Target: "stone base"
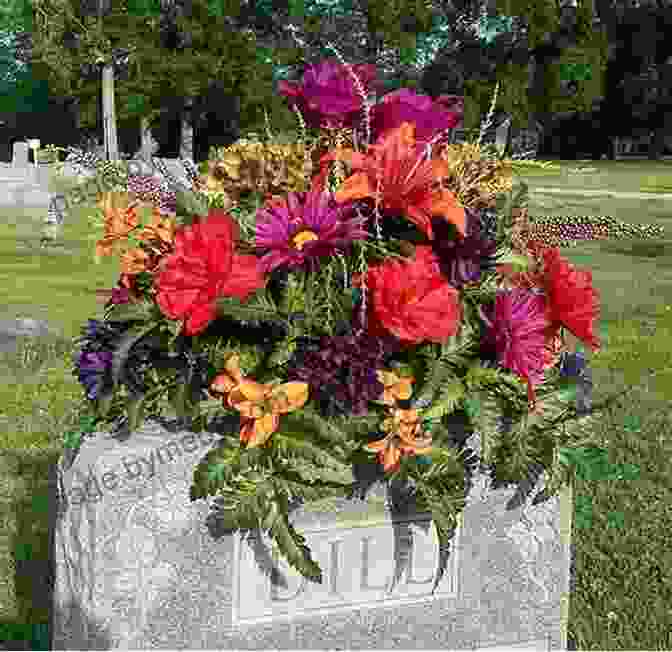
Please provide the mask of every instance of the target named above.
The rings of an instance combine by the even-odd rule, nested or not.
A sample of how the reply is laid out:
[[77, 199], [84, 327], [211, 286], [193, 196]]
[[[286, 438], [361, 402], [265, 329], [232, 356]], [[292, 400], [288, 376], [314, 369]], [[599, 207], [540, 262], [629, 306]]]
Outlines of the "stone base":
[[[570, 558], [569, 537], [571, 496], [567, 493], [532, 508], [529, 503], [507, 512], [506, 505], [515, 489], [490, 489], [485, 477], [477, 474], [462, 520], [453, 538], [446, 573], [432, 596], [438, 556], [438, 540], [426, 513], [392, 518], [385, 484], [374, 485], [366, 501], [337, 499], [299, 507], [291, 517], [323, 570], [323, 585], [307, 582], [274, 552], [266, 534], [219, 532], [215, 501], [188, 500], [194, 466], [221, 437], [213, 433], [193, 434], [151, 422], [126, 439], [104, 433], [85, 441], [73, 462], [66, 454], [59, 464], [60, 499], [55, 538], [55, 571], [53, 649], [479, 649], [566, 649], [563, 621], [568, 599]], [[395, 550], [411, 537], [413, 542], [407, 566], [394, 583]], [[237, 419], [227, 425], [236, 429]]]

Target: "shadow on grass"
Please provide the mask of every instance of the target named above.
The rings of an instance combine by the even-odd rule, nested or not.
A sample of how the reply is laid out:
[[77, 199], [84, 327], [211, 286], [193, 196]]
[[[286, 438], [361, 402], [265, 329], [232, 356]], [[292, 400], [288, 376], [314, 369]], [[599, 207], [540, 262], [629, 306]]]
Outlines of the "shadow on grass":
[[602, 246], [607, 252], [626, 255], [631, 257], [654, 258], [667, 258], [667, 261], [660, 260], [659, 264], [672, 265], [672, 242], [662, 242], [640, 241], [627, 242], [621, 241], [605, 242]]
[[[14, 451], [3, 452], [15, 476], [23, 486], [23, 490], [16, 490], [12, 507], [16, 524], [16, 533], [10, 543], [15, 563], [16, 620], [0, 622], [0, 649], [3, 644], [9, 649], [36, 650], [65, 649], [52, 647], [52, 638], [55, 634], [54, 593], [55, 571], [55, 531], [59, 511], [57, 487], [57, 464], [60, 451]], [[111, 638], [102, 627], [90, 622], [79, 604], [69, 604], [67, 608], [67, 630], [73, 633], [73, 641], [67, 645], [67, 649], [84, 649], [103, 650], [112, 648]], [[89, 632], [86, 637], [80, 632]], [[59, 616], [58, 621], [65, 620]]]

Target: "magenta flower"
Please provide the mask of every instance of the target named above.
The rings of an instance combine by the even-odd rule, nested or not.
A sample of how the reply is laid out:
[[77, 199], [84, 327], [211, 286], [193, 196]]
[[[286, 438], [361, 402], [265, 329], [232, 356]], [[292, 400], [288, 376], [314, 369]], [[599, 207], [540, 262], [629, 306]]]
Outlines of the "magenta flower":
[[283, 265], [294, 267], [313, 266], [317, 257], [330, 256], [342, 251], [356, 239], [366, 239], [368, 234], [364, 228], [365, 218], [352, 217], [352, 204], [338, 204], [328, 192], [312, 191], [308, 193], [289, 193], [286, 202], [271, 204], [257, 211], [256, 236], [256, 245], [260, 250], [268, 250], [258, 262], [266, 274]]
[[[358, 119], [362, 109], [363, 101], [348, 70], [335, 59], [328, 59], [307, 68], [300, 83], [280, 81], [278, 87], [280, 93], [288, 98], [290, 107], [297, 105], [309, 126], [317, 128], [328, 127], [351, 127]], [[371, 93], [376, 74], [375, 66], [367, 64], [351, 66], [352, 70], [359, 79], [367, 96]]]
[[493, 345], [500, 366], [510, 370], [527, 381], [530, 386], [538, 384], [543, 380], [544, 370], [544, 351], [549, 324], [547, 299], [545, 295], [521, 288], [499, 293], [496, 296], [492, 320], [481, 314], [490, 328], [486, 339]]
[[383, 133], [397, 128], [404, 122], [410, 122], [416, 125], [415, 135], [417, 142], [428, 142], [436, 135], [446, 130], [455, 128], [462, 120], [461, 108], [449, 110], [443, 106], [441, 98], [433, 100], [428, 96], [419, 94], [407, 88], [402, 88], [384, 96], [372, 109], [372, 128], [374, 139], [378, 139]]

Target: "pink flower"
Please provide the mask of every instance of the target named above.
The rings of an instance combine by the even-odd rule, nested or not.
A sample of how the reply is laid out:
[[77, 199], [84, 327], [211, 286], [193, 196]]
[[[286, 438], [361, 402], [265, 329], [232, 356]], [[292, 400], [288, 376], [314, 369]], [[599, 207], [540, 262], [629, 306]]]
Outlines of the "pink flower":
[[317, 257], [330, 256], [345, 250], [355, 239], [366, 239], [367, 233], [364, 228], [365, 218], [353, 217], [351, 204], [338, 204], [329, 193], [314, 190], [308, 193], [289, 193], [285, 201], [269, 205], [257, 211], [256, 236], [256, 245], [259, 249], [267, 250], [259, 262], [261, 269], [268, 273], [281, 266], [302, 267], [307, 263], [314, 264]]
[[[317, 128], [332, 126], [337, 127], [350, 127], [357, 120], [362, 109], [363, 99], [355, 86], [354, 80], [346, 68], [335, 59], [328, 59], [307, 68], [300, 83], [280, 81], [278, 87], [280, 93], [288, 98], [290, 107], [297, 105], [309, 126]], [[350, 66], [352, 70], [361, 82], [365, 96], [370, 94], [376, 75], [375, 66], [366, 64]]]
[[403, 88], [383, 96], [372, 110], [372, 125], [375, 140], [382, 134], [398, 127], [405, 122], [414, 123], [416, 140], [422, 142], [428, 142], [436, 135], [446, 130], [455, 128], [462, 118], [461, 109], [449, 110], [443, 106], [441, 100], [434, 101], [428, 96], [419, 94], [407, 88]]
[[490, 328], [486, 338], [494, 348], [500, 366], [510, 370], [527, 381], [530, 400], [534, 402], [533, 386], [539, 384], [543, 379], [546, 360], [544, 355], [551, 324], [549, 317], [548, 302], [545, 295], [521, 288], [516, 288], [509, 291], [497, 293], [492, 319], [484, 318]]

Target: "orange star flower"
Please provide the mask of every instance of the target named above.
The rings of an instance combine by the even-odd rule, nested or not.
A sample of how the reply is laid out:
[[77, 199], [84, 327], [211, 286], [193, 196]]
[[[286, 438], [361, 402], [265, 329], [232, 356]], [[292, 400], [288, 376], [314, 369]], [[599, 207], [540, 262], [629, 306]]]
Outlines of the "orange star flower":
[[378, 380], [383, 384], [384, 388], [382, 402], [388, 405], [396, 405], [396, 400], [406, 400], [410, 398], [412, 394], [412, 385], [415, 380], [413, 376], [400, 376], [395, 372], [384, 370], [378, 370], [376, 373]]
[[225, 371], [216, 377], [210, 387], [211, 394], [222, 396], [225, 404], [241, 413], [241, 423], [240, 440], [249, 448], [263, 445], [278, 428], [280, 415], [300, 409], [308, 400], [309, 387], [307, 383], [299, 382], [292, 382], [276, 385], [259, 383], [243, 376], [240, 369], [238, 354], [233, 354], [225, 361]]
[[105, 233], [103, 238], [96, 243], [95, 250], [96, 259], [113, 253], [116, 245], [120, 242], [126, 240], [128, 236], [139, 224], [139, 219], [136, 210], [136, 203], [131, 201], [127, 192], [104, 192], [99, 204], [104, 214], [104, 223]]
[[391, 416], [384, 421], [382, 427], [383, 431], [388, 433], [383, 439], [364, 445], [369, 452], [376, 452], [379, 461], [383, 466], [385, 472], [393, 472], [399, 469], [401, 457], [405, 455], [428, 454], [431, 450], [432, 438], [431, 434], [423, 433], [418, 411], [414, 409], [408, 410], [394, 409]]
[[347, 162], [356, 172], [342, 183], [335, 195], [336, 201], [343, 202], [370, 197], [376, 199], [379, 187], [382, 210], [394, 215], [403, 214], [433, 241], [434, 237], [430, 216], [439, 216], [454, 224], [461, 235], [465, 236], [466, 218], [464, 208], [460, 206], [454, 194], [437, 186], [437, 182], [448, 175], [449, 169], [445, 161], [439, 159], [423, 160], [425, 153], [415, 144], [415, 124], [403, 123], [400, 127], [385, 133], [376, 144], [369, 146], [370, 154], [361, 154], [350, 149], [341, 148], [321, 158], [321, 165], [338, 158]]

